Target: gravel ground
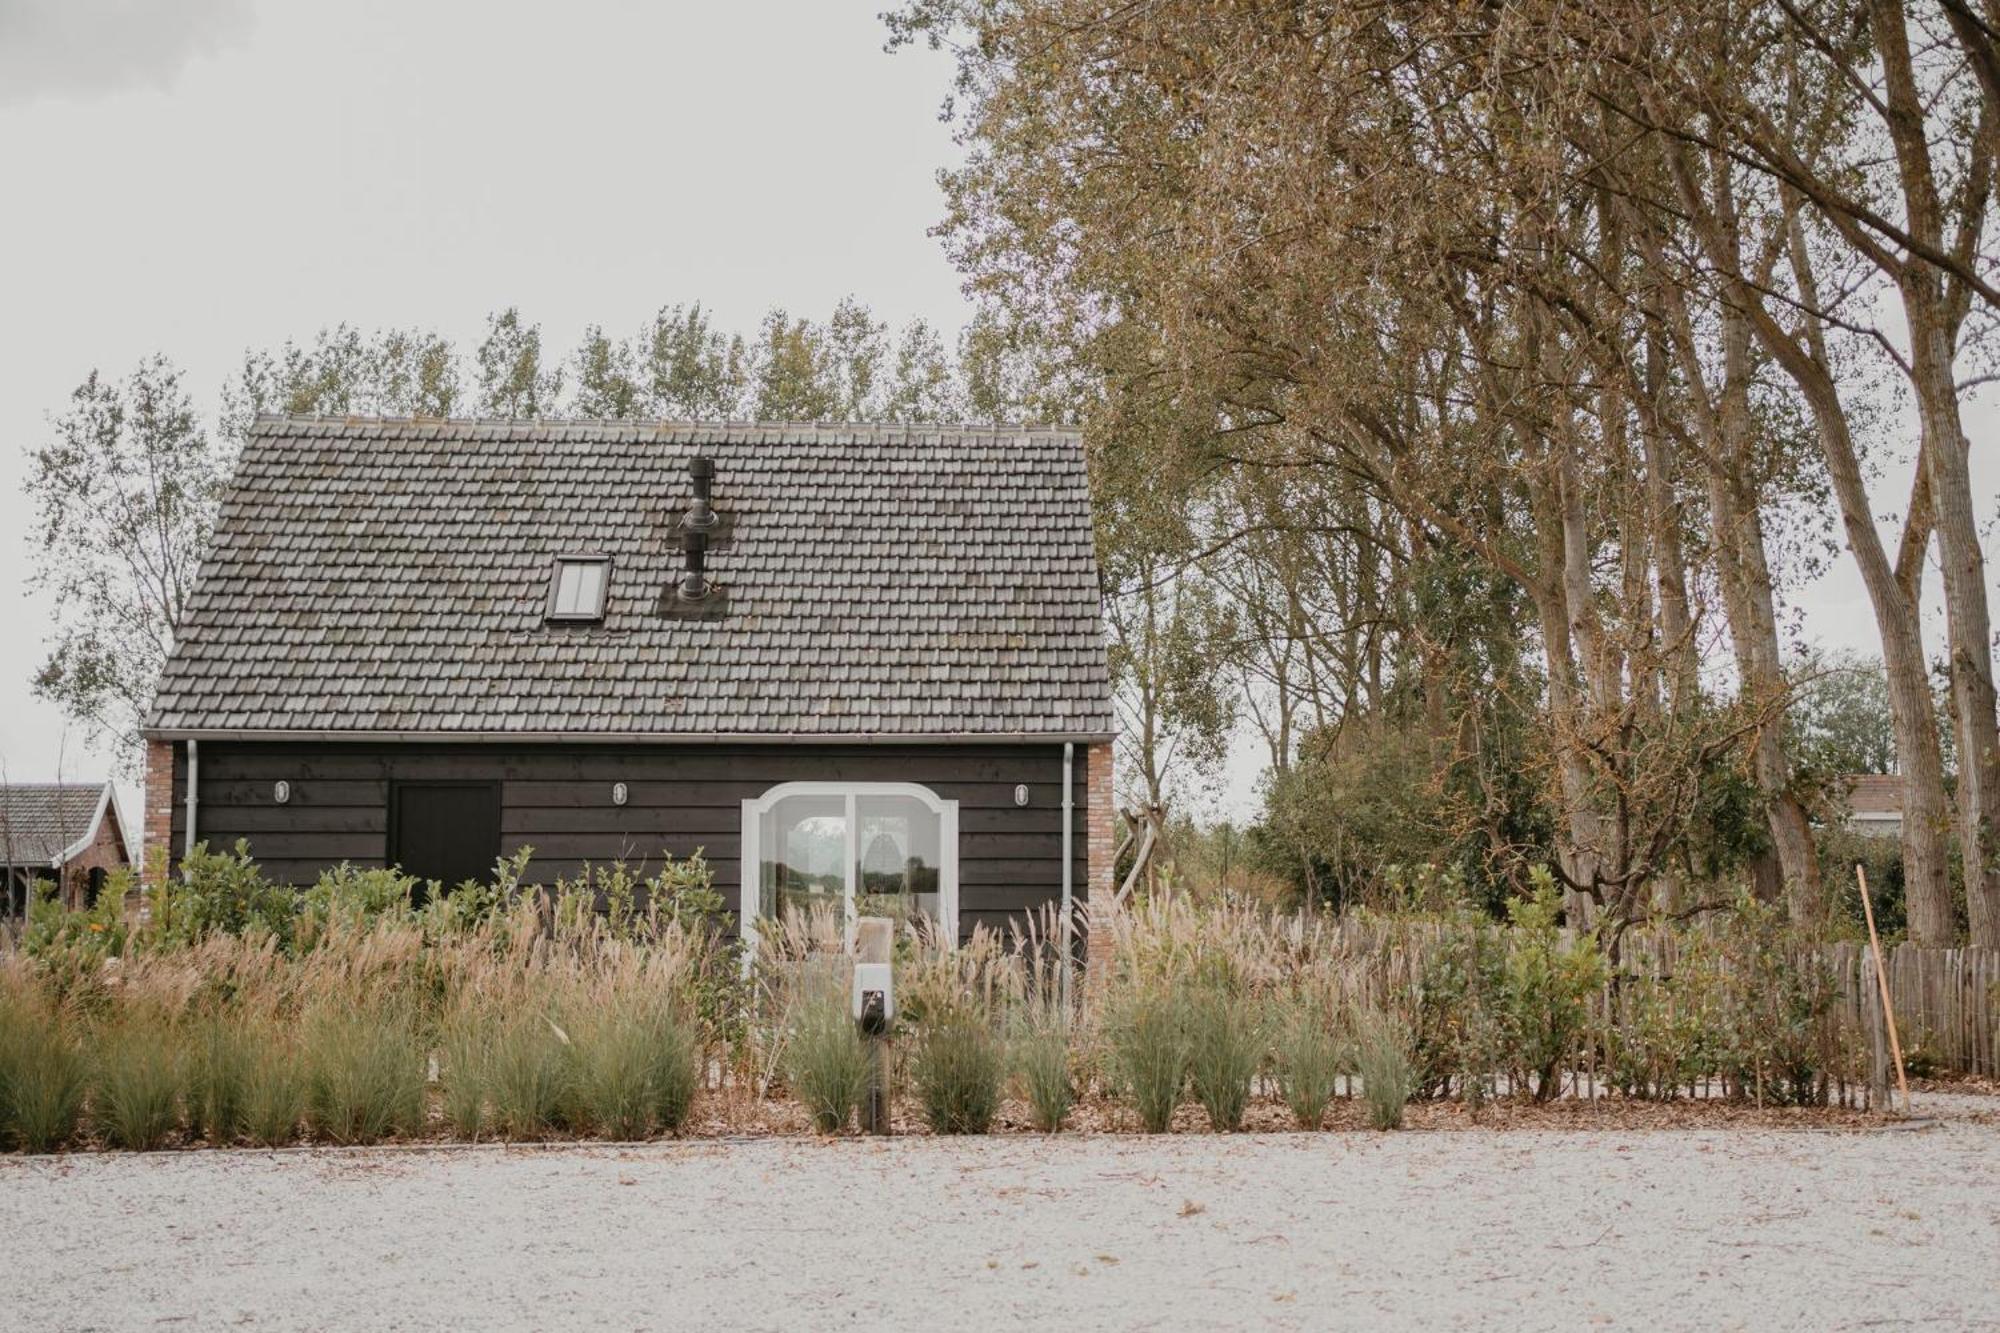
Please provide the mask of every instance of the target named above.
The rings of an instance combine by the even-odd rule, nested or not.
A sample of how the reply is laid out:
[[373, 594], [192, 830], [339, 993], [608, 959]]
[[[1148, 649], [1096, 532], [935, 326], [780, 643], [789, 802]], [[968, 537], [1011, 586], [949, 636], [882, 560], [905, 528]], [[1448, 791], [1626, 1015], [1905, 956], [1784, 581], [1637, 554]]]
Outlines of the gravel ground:
[[1072, 1327], [1581, 1326], [1811, 1328], [1913, 1324], [2000, 1328], [2000, 1121], [1993, 1100], [1929, 1096], [1917, 1106], [1942, 1122], [1917, 1130], [1474, 1131], [1439, 1133], [734, 1142], [612, 1148], [206, 1152], [0, 1159], [0, 1326], [40, 1329], [242, 1325], [289, 1328], [977, 1327], [1045, 1318]]

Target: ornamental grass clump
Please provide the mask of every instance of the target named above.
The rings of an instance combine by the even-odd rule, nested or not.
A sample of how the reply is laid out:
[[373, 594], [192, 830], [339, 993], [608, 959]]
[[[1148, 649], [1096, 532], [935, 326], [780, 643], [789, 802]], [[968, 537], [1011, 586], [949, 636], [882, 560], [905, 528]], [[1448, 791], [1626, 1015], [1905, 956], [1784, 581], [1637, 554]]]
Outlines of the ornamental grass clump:
[[1255, 1001], [1247, 995], [1218, 985], [1200, 989], [1186, 1006], [1188, 1088], [1207, 1113], [1212, 1129], [1224, 1133], [1240, 1129], [1264, 1051], [1263, 1026]]
[[913, 1083], [925, 1121], [938, 1134], [977, 1134], [986, 1133], [999, 1107], [1005, 1071], [1004, 1049], [984, 1015], [969, 1007], [950, 1010], [933, 1020], [921, 1034], [912, 1065]]
[[1317, 1130], [1323, 1122], [1325, 1111], [1334, 1097], [1346, 1057], [1330, 1007], [1301, 1001], [1278, 1026], [1273, 1044], [1274, 1069], [1280, 1092], [1298, 1127]]
[[826, 1134], [838, 1133], [849, 1124], [866, 1093], [870, 1074], [868, 1049], [850, 1014], [849, 1002], [838, 987], [820, 987], [802, 1000], [784, 1052], [784, 1074], [794, 1096], [805, 1106], [816, 1132]]
[[279, 1147], [296, 1141], [307, 1108], [308, 1088], [298, 1052], [289, 1038], [274, 1025], [251, 1044], [251, 1054], [244, 1070], [236, 1129], [238, 1136], [258, 1147]]
[[466, 1008], [447, 1017], [440, 1035], [438, 1055], [439, 1080], [441, 1087], [440, 1105], [447, 1126], [454, 1137], [469, 1142], [479, 1141], [488, 1127], [488, 1072], [492, 1027], [483, 1015]]
[[613, 1012], [576, 1026], [572, 1118], [580, 1130], [619, 1140], [643, 1139], [663, 1129], [677, 1134], [688, 1122], [699, 1081], [700, 1048], [689, 1026], [677, 1020], [668, 1005], [635, 999]]
[[1417, 1078], [1411, 1050], [1411, 1034], [1402, 1017], [1381, 1009], [1364, 1010], [1355, 1024], [1356, 1062], [1370, 1125], [1379, 1130], [1390, 1130], [1402, 1127], [1405, 1106], [1416, 1090]]
[[574, 1077], [572, 1044], [566, 1031], [539, 1011], [509, 1015], [490, 1030], [485, 1069], [485, 1086], [492, 1107], [493, 1127], [500, 1136], [515, 1141], [540, 1139], [566, 1126]]
[[1190, 1057], [1186, 1006], [1172, 988], [1162, 983], [1141, 987], [1121, 999], [1108, 1021], [1109, 1054], [1114, 1080], [1131, 1100], [1146, 1133], [1167, 1132], [1187, 1084]]
[[9, 987], [0, 978], [0, 1148], [17, 1148], [33, 1153], [47, 1152], [66, 1143], [76, 1133], [87, 1085], [86, 1065], [64, 1025], [45, 1003], [22, 988]]
[[1060, 1130], [1076, 1099], [1070, 1020], [1059, 1003], [1035, 1003], [1024, 1014], [1011, 1048], [1013, 1067], [1034, 1128], [1049, 1134]]
[[92, 1056], [89, 1101], [92, 1122], [108, 1146], [136, 1151], [160, 1148], [179, 1126], [186, 1062], [179, 1035], [161, 1015], [140, 1011], [121, 1015], [97, 1033]]
[[197, 1021], [188, 1034], [185, 1049], [187, 1127], [190, 1138], [203, 1139], [214, 1147], [231, 1143], [242, 1130], [245, 1091], [258, 1054], [257, 1046], [263, 1034], [253, 1029], [242, 1017], [230, 1014], [215, 1014]]
[[306, 1025], [308, 1115], [314, 1131], [340, 1144], [368, 1144], [396, 1134], [412, 1133], [421, 1126], [428, 1053], [406, 1008], [396, 1003], [372, 1006], [326, 1005], [308, 1017]]

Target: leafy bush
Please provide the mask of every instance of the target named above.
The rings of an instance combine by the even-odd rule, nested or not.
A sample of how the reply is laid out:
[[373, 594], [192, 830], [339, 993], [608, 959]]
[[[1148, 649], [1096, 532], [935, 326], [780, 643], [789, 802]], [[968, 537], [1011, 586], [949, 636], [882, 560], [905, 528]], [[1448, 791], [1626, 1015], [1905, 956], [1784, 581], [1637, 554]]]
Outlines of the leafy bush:
[[1275, 1071], [1281, 1094], [1297, 1125], [1303, 1129], [1318, 1129], [1335, 1092], [1344, 1061], [1342, 1046], [1332, 1014], [1323, 1007], [1301, 1000], [1278, 1029], [1274, 1044]]
[[412, 913], [418, 881], [394, 869], [358, 868], [345, 862], [321, 874], [316, 882], [299, 896], [293, 944], [301, 951], [312, 949], [332, 926], [361, 927], [386, 917], [402, 917]]
[[1162, 985], [1150, 985], [1122, 998], [1108, 1022], [1111, 1066], [1116, 1081], [1133, 1102], [1146, 1133], [1167, 1132], [1187, 1084], [1190, 1055], [1186, 1006], [1174, 991]]
[[654, 1005], [605, 1015], [580, 1028], [576, 1040], [574, 1120], [581, 1128], [616, 1139], [631, 1140], [646, 1138], [661, 1128], [678, 1133], [688, 1119], [699, 1082], [699, 1049], [690, 1031], [664, 1006]]
[[1189, 1087], [1207, 1113], [1212, 1128], [1220, 1132], [1240, 1129], [1255, 1077], [1263, 1057], [1262, 1023], [1253, 1002], [1242, 994], [1216, 986], [1198, 991], [1186, 1008]]
[[1371, 1009], [1363, 1012], [1355, 1024], [1356, 1062], [1371, 1126], [1383, 1131], [1402, 1127], [1404, 1108], [1416, 1089], [1416, 1075], [1411, 1052], [1411, 1036], [1403, 1019], [1387, 1011]]
[[1830, 970], [1820, 956], [1807, 954], [1788, 932], [1774, 907], [1747, 900], [1740, 903], [1716, 941], [1721, 953], [1723, 1033], [1717, 1058], [1724, 1080], [1736, 1097], [1795, 1105], [1824, 1104], [1838, 1057], [1835, 1010], [1838, 991]]
[[87, 1083], [85, 1063], [55, 1014], [34, 997], [0, 983], [0, 1147], [19, 1147], [31, 1153], [47, 1152], [67, 1142], [76, 1132]]
[[26, 927], [21, 940], [21, 952], [34, 960], [43, 989], [58, 1005], [71, 1001], [94, 1003], [101, 992], [104, 963], [125, 951], [129, 933], [124, 916], [124, 902], [133, 880], [129, 868], [113, 871], [94, 905], [76, 910], [64, 905], [51, 881], [37, 880], [32, 887]]
[[142, 1152], [160, 1147], [177, 1127], [184, 1082], [184, 1061], [178, 1038], [166, 1022], [152, 1015], [127, 1015], [97, 1037], [92, 1064], [89, 1100], [93, 1123], [110, 1146]]
[[212, 934], [242, 935], [253, 930], [266, 932], [288, 947], [292, 939], [298, 899], [290, 888], [267, 881], [249, 855], [248, 842], [239, 840], [232, 852], [211, 852], [205, 842], [199, 843], [181, 860], [181, 876], [164, 878], [154, 889], [152, 929], [159, 945], [191, 943]]
[[1481, 918], [1462, 915], [1447, 924], [1417, 988], [1413, 1037], [1418, 1096], [1448, 1095], [1454, 1088], [1475, 1109], [1494, 1092], [1498, 1073], [1508, 1062], [1507, 1035], [1506, 934]]
[[913, 1082], [926, 1123], [939, 1134], [979, 1134], [987, 1131], [999, 1105], [1005, 1070], [1004, 1050], [987, 1022], [977, 1012], [961, 1009], [938, 1017], [923, 1031], [913, 1062]]
[[1586, 933], [1567, 937], [1557, 922], [1561, 903], [1546, 871], [1537, 871], [1537, 893], [1509, 904], [1510, 925], [1504, 975], [1505, 1034], [1514, 1089], [1531, 1091], [1537, 1101], [1550, 1100], [1561, 1091], [1563, 1073], [1576, 1065], [1592, 1025], [1591, 1002], [1605, 984], [1605, 959], [1594, 937]]
[[428, 1052], [413, 1031], [409, 1016], [396, 1004], [367, 1007], [328, 1006], [313, 1014], [307, 1022], [308, 1077], [307, 1086], [309, 1119], [317, 1132], [341, 1144], [364, 1144], [416, 1129], [421, 1121]]
[[785, 1052], [785, 1075], [793, 1093], [809, 1112], [815, 1130], [823, 1135], [838, 1132], [849, 1123], [867, 1092], [870, 1073], [869, 1052], [852, 1019], [847, 998], [835, 987], [822, 987], [804, 1000]]

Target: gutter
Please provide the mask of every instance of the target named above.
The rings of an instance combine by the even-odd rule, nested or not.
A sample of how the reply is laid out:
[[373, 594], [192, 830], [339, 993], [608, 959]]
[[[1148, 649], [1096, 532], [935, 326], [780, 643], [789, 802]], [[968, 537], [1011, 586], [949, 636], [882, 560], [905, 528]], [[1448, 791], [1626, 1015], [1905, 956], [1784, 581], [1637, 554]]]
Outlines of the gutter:
[[191, 855], [195, 846], [198, 803], [198, 767], [199, 763], [198, 738], [191, 736], [186, 741], [188, 764], [186, 803], [186, 826], [184, 839], [183, 860]]
[[1073, 944], [1073, 782], [1074, 742], [1065, 742], [1063, 760], [1061, 915], [1061, 1000], [1066, 1018], [1069, 1012], [1070, 986], [1074, 955]]

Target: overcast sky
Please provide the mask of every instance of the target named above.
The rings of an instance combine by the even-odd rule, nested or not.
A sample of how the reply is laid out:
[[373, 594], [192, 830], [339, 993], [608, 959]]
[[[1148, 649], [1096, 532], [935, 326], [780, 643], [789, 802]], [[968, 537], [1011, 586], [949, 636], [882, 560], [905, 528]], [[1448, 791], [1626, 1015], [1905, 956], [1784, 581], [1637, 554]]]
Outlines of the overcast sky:
[[[818, 316], [852, 293], [896, 325], [916, 316], [955, 331], [968, 315], [955, 275], [927, 230], [943, 210], [933, 177], [956, 153], [936, 114], [950, 69], [928, 51], [883, 55], [882, 0], [698, 3], [357, 0], [318, 4], [212, 0], [0, 0], [0, 258], [5, 274], [0, 350], [0, 759], [13, 779], [103, 775], [110, 765], [28, 688], [52, 613], [25, 588], [25, 461], [70, 390], [95, 366], [118, 376], [154, 350], [180, 363], [196, 391], [211, 395], [246, 347], [271, 347], [336, 323], [432, 327], [469, 347], [488, 312], [514, 303], [562, 350], [588, 322], [627, 332], [668, 301], [703, 300], [726, 325], [748, 328], [772, 305]], [[1872, 618], [1846, 556], [1829, 575], [1791, 598], [1804, 634], [1873, 649]], [[1981, 502], [1993, 513], [1995, 418], [1988, 410], [1972, 420]], [[1231, 769], [1231, 809], [1245, 809], [1259, 754], [1247, 743]], [[1891, 466], [1881, 480], [1880, 509], [1900, 508], [1908, 470]]]

